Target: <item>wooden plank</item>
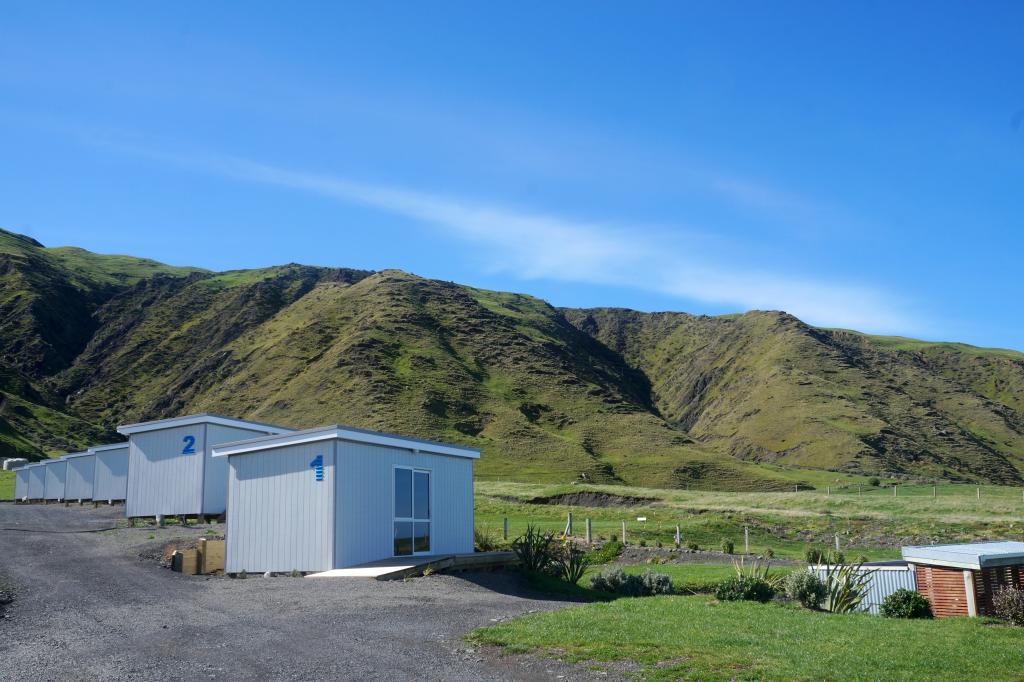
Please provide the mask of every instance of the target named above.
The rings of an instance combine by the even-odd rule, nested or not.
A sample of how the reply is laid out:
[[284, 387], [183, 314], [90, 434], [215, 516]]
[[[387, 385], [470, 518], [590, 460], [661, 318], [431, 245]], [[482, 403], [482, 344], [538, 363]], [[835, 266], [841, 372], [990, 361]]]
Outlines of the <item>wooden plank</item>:
[[196, 575], [198, 572], [198, 552], [194, 549], [188, 550], [176, 550], [172, 556], [172, 570], [190, 575]]

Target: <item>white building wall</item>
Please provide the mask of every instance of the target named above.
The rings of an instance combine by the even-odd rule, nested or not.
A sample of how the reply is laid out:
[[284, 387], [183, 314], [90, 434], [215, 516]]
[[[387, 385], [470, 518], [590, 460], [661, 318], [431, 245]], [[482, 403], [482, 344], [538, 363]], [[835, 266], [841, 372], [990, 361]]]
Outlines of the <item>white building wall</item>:
[[393, 556], [394, 522], [393, 492], [394, 484], [393, 468], [397, 465], [431, 470], [431, 505], [432, 509], [431, 554], [473, 553], [473, 529], [474, 519], [473, 500], [472, 459], [424, 453], [414, 453], [410, 450], [377, 446], [337, 440], [337, 460], [335, 524], [335, 567], [342, 568]]
[[29, 493], [29, 469], [25, 467], [22, 467], [16, 470], [15, 489], [15, 500], [22, 500], [27, 498]]
[[[229, 460], [225, 571], [230, 573], [249, 572], [321, 571], [331, 569], [333, 520], [332, 509], [334, 482], [334, 441], [321, 441], [214, 459]], [[315, 470], [309, 465], [318, 455], [323, 457], [324, 481], [315, 481]]]
[[66, 461], [55, 460], [46, 463], [45, 467], [45, 484], [44, 499], [49, 500], [60, 500], [65, 499]]
[[44, 498], [45, 490], [45, 475], [46, 467], [42, 464], [32, 466], [29, 472], [29, 499], [40, 500]]
[[228, 463], [226, 457], [212, 457], [212, 448], [225, 443], [253, 438], [266, 435], [267, 432], [227, 426], [216, 424], [208, 424], [206, 428], [206, 445], [204, 453], [205, 463], [203, 491], [203, 514], [219, 514], [224, 513], [227, 507], [228, 475]]
[[[129, 459], [126, 504], [126, 515], [130, 517], [164, 515], [196, 515], [202, 512], [202, 493], [205, 423], [131, 434], [129, 438]], [[187, 444], [186, 438], [195, 439], [191, 447], [195, 454], [182, 454]]]
[[93, 494], [95, 459], [94, 455], [84, 455], [65, 460], [67, 464], [65, 490], [65, 498], [71, 500], [93, 500]]
[[129, 448], [126, 444], [124, 448], [100, 451], [95, 454], [94, 499], [111, 501], [116, 500], [125, 500], [127, 492]]

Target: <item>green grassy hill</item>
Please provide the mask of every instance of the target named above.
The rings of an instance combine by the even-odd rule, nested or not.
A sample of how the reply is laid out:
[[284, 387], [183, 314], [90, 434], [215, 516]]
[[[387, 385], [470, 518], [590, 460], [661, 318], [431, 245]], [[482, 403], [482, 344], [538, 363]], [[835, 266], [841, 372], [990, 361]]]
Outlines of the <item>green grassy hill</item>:
[[869, 471], [1008, 483], [1019, 482], [1024, 464], [1024, 354], [952, 344], [935, 344], [814, 328], [782, 312], [757, 312], [720, 317], [693, 316], [680, 313], [642, 313], [620, 309], [564, 310], [569, 321], [624, 357], [628, 364], [652, 379], [652, 400], [662, 416], [705, 445], [744, 460], [854, 472]]
[[39, 457], [108, 438], [118, 423], [206, 410], [300, 427], [336, 422], [464, 443], [483, 450], [477, 473], [480, 478], [746, 490], [779, 490], [822, 482], [822, 470], [1017, 483], [1024, 457], [1024, 356], [1018, 353], [863, 336], [854, 332], [814, 329], [783, 313], [757, 312], [718, 318], [612, 310], [560, 310], [530, 296], [481, 290], [395, 271], [372, 272], [293, 265], [220, 274], [68, 248], [48, 249], [25, 237], [0, 231], [0, 453]]

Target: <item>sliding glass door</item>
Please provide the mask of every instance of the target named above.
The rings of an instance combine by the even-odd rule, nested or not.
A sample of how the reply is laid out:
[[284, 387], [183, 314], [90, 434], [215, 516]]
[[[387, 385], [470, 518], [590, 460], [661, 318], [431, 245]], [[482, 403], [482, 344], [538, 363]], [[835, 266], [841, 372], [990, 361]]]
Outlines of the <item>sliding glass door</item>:
[[394, 472], [394, 555], [398, 556], [430, 553], [431, 519], [431, 492], [430, 471], [405, 467], [395, 467]]

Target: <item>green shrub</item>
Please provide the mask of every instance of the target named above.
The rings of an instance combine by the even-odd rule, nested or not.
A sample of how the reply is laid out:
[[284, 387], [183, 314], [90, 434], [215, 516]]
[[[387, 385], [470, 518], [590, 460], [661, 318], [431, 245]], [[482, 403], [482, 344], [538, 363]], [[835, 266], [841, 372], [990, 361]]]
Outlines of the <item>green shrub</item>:
[[824, 606], [827, 610], [837, 613], [849, 613], [857, 610], [865, 597], [874, 572], [861, 570], [861, 564], [847, 564], [835, 566], [827, 566], [824, 580], [827, 590]]
[[734, 554], [734, 544], [732, 540], [725, 538], [723, 538], [720, 543], [721, 551], [727, 554]]
[[818, 565], [824, 563], [825, 554], [825, 550], [815, 547], [808, 547], [805, 551], [805, 561], [810, 565]]
[[587, 568], [591, 564], [587, 553], [572, 543], [567, 543], [555, 554], [554, 563], [558, 576], [567, 582], [574, 585], [582, 578]]
[[641, 539], [638, 544], [639, 544], [640, 547], [646, 547], [646, 541], [645, 539]]
[[768, 581], [758, 578], [746, 576], [738, 576], [729, 578], [719, 583], [714, 594], [716, 598], [722, 601], [737, 601], [742, 600], [747, 601], [768, 602], [775, 596], [775, 589]]
[[602, 564], [610, 562], [620, 555], [624, 547], [618, 539], [613, 538], [605, 543], [599, 548], [589, 553], [589, 559], [591, 564]]
[[1024, 589], [1007, 586], [1003, 586], [994, 593], [992, 598], [994, 614], [999, 618], [1003, 619], [1017, 626], [1024, 626]]
[[900, 588], [886, 597], [880, 606], [880, 612], [882, 616], [893, 618], [932, 618], [933, 614], [929, 600], [918, 592], [904, 588]]
[[775, 557], [775, 553], [773, 549], [770, 547], [766, 549], [764, 553], [764, 557], [768, 559], [771, 559]]
[[672, 590], [672, 581], [668, 575], [654, 573], [649, 570], [640, 575], [625, 574], [621, 569], [617, 569], [600, 573], [591, 577], [591, 585], [593, 589], [623, 596], [634, 597], [649, 596], [661, 594], [670, 594]]
[[478, 528], [474, 527], [474, 547], [476, 552], [489, 552], [498, 550], [498, 542], [494, 536], [488, 528]]
[[868, 485], [872, 487], [876, 487], [880, 486], [881, 482], [879, 478], [877, 477], [872, 477], [868, 479]]
[[807, 608], [818, 608], [827, 595], [827, 588], [824, 582], [815, 574], [807, 570], [797, 570], [786, 577], [785, 584], [785, 592], [788, 597], [799, 602], [803, 606]]
[[529, 524], [525, 533], [513, 540], [512, 546], [523, 569], [532, 572], [550, 572], [554, 556], [554, 535], [550, 532], [543, 532]]
[[696, 551], [700, 551], [700, 546], [695, 542], [690, 541], [686, 545], [686, 546], [689, 550]]

